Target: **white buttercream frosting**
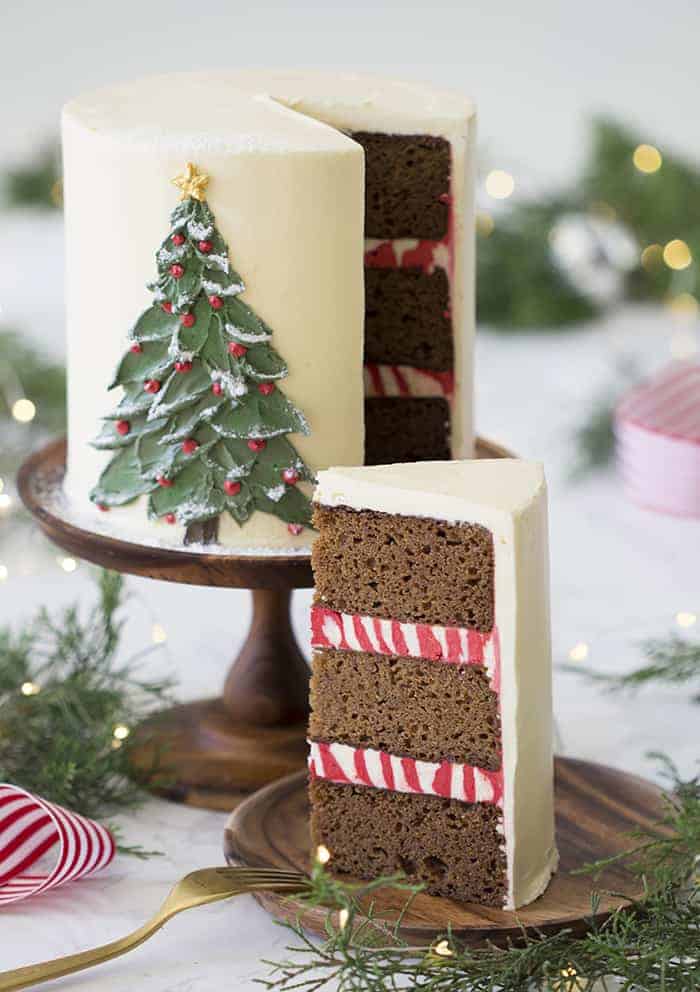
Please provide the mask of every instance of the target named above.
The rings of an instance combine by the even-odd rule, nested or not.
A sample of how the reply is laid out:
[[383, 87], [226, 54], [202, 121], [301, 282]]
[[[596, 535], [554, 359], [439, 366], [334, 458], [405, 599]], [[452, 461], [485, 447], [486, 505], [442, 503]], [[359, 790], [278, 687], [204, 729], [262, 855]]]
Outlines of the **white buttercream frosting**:
[[[451, 305], [455, 329], [456, 395], [453, 434], [457, 454], [471, 454], [471, 358], [473, 325], [472, 238], [473, 107], [463, 96], [425, 86], [351, 74], [246, 70], [169, 74], [103, 88], [68, 102], [63, 115], [64, 182], [67, 253], [67, 296], [69, 447], [66, 487], [71, 500], [82, 505], [111, 455], [88, 444], [119, 397], [105, 388], [127, 346], [127, 332], [152, 299], [145, 286], [155, 275], [154, 254], [166, 234], [177, 194], [169, 180], [190, 160], [212, 177], [206, 196], [246, 287], [243, 298], [273, 330], [272, 343], [289, 365], [289, 376], [279, 384], [312, 425], [309, 437], [289, 437], [313, 471], [335, 463], [362, 464], [364, 443], [362, 369], [364, 301], [363, 278], [363, 149], [345, 133], [357, 130], [444, 135], [451, 143], [455, 278]], [[290, 535], [281, 520], [257, 512], [243, 528], [223, 514], [218, 537], [225, 546], [294, 546], [310, 538]], [[152, 527], [140, 503], [111, 511], [121, 530], [133, 528], [134, 535]], [[112, 249], [107, 255], [94, 247], [106, 236]], [[169, 528], [165, 539], [180, 542], [179, 528]]]

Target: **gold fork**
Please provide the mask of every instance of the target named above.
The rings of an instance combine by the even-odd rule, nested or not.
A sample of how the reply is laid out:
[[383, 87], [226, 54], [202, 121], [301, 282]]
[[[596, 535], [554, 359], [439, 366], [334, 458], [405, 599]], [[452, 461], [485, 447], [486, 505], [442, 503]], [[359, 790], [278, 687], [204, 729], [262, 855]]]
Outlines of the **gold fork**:
[[199, 869], [188, 874], [175, 885], [156, 914], [139, 928], [127, 936], [96, 948], [37, 964], [22, 967], [0, 973], [0, 992], [12, 992], [97, 965], [124, 954], [143, 943], [159, 930], [168, 920], [184, 910], [225, 899], [235, 895], [266, 890], [291, 894], [305, 890], [309, 883], [308, 877], [294, 871], [229, 867]]

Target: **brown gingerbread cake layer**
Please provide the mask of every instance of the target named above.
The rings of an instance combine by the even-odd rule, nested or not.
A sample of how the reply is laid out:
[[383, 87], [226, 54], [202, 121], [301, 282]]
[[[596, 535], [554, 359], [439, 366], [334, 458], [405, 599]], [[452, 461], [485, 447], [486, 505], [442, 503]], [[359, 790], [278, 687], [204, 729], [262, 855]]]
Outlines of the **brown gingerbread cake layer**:
[[447, 400], [441, 397], [373, 397], [365, 400], [365, 465], [377, 465], [407, 462], [450, 460], [451, 456], [449, 437], [450, 410]]
[[314, 504], [313, 522], [319, 534], [311, 551], [316, 590], [315, 601], [341, 612], [412, 622], [467, 627], [483, 632], [491, 631], [494, 624], [494, 557], [493, 538], [488, 529], [478, 524], [450, 523], [434, 519]]
[[446, 760], [496, 771], [501, 766], [498, 698], [490, 687], [484, 667], [387, 656], [341, 650], [315, 650], [312, 663], [310, 737], [315, 740], [340, 742], [432, 762]]
[[440, 268], [429, 274], [415, 268], [397, 269], [368, 267], [365, 271], [366, 316], [365, 323], [365, 361], [371, 363], [402, 364], [439, 371], [450, 371], [453, 366], [453, 336], [449, 308], [449, 285], [446, 272]]
[[373, 238], [412, 238], [438, 240], [444, 237], [448, 230], [449, 210], [448, 198], [450, 185], [451, 157], [449, 142], [443, 138], [427, 135], [394, 135], [366, 132], [355, 132], [350, 136], [363, 147], [365, 154], [365, 236]]
[[411, 881], [426, 883], [428, 893], [491, 906], [503, 906], [506, 890], [506, 862], [498, 827], [502, 813], [496, 805], [482, 803], [470, 804], [434, 796], [406, 794], [359, 786], [338, 785], [318, 778], [309, 783], [312, 804], [311, 831], [314, 846], [324, 844], [331, 853], [330, 868], [335, 872], [368, 878], [404, 871]]

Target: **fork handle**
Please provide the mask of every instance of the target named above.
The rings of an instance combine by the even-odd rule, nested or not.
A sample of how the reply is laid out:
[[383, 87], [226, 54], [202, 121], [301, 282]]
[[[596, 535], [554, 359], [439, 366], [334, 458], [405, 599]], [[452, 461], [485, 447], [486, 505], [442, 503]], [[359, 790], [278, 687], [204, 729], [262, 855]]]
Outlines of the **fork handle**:
[[159, 917], [149, 921], [127, 936], [92, 949], [36, 964], [25, 966], [0, 973], [0, 992], [13, 992], [97, 965], [117, 957], [139, 946], [160, 929], [167, 921], [168, 917]]

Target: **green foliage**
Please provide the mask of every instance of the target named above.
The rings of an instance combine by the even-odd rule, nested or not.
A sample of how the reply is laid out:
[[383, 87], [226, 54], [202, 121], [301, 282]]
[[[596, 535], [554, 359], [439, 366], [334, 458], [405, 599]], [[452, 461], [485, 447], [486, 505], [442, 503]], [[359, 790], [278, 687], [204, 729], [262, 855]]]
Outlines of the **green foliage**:
[[[602, 923], [591, 922], [588, 932], [581, 936], [565, 928], [551, 935], [524, 932], [521, 940], [501, 949], [488, 945], [472, 949], [448, 931], [428, 947], [410, 947], [400, 938], [399, 923], [390, 927], [360, 903], [374, 887], [395, 882], [393, 878], [379, 879], [366, 888], [343, 885], [316, 865], [309, 900], [329, 907], [325, 939], [319, 943], [309, 938], [299, 923], [281, 924], [292, 933], [293, 942], [283, 963], [268, 962], [273, 972], [260, 983], [270, 990], [306, 990], [337, 989], [341, 992], [383, 992], [407, 988], [436, 992], [525, 992], [531, 988], [550, 992], [582, 992], [598, 981], [617, 980], [626, 992], [693, 992], [700, 986], [700, 961], [698, 938], [700, 923], [700, 889], [693, 874], [700, 845], [700, 778], [682, 781], [668, 759], [663, 760], [674, 790], [666, 794], [664, 818], [649, 831], [635, 831], [633, 846], [623, 855], [586, 867], [594, 875], [614, 861], [624, 861], [629, 871], [644, 883], [644, 897], [630, 909], [616, 911]], [[593, 918], [600, 897], [593, 893], [591, 909]], [[411, 900], [419, 889], [408, 886]]]
[[[116, 451], [90, 495], [95, 503], [118, 507], [149, 493], [148, 512], [153, 519], [172, 514], [185, 528], [227, 512], [241, 525], [258, 509], [289, 523], [311, 525], [310, 499], [282, 474], [293, 472], [297, 481], [311, 481], [311, 473], [285, 435], [310, 432], [305, 418], [275, 384], [288, 373], [285, 363], [269, 344], [271, 329], [237, 296], [245, 290], [240, 276], [230, 267], [227, 245], [216, 229], [213, 215], [206, 203], [189, 196], [173, 210], [170, 232], [156, 254], [158, 277], [150, 286], [155, 302], [138, 318], [130, 333], [132, 345], [120, 363], [110, 388], [123, 387], [123, 398], [107, 418], [94, 446]], [[254, 440], [260, 450], [248, 446]]]
[[576, 447], [576, 461], [571, 473], [573, 479], [579, 479], [593, 471], [607, 466], [612, 461], [615, 449], [614, 418], [615, 402], [608, 393], [601, 396], [589, 413], [586, 419], [574, 432], [574, 443]]
[[477, 318], [480, 322], [506, 331], [534, 327], [544, 330], [556, 330], [568, 323], [593, 319], [600, 311], [595, 303], [582, 295], [570, 284], [551, 256], [548, 236], [556, 219], [562, 212], [574, 209], [569, 202], [557, 200], [517, 204], [498, 220], [491, 234], [479, 236], [477, 247]]
[[624, 393], [639, 382], [640, 374], [635, 362], [625, 359], [618, 363], [618, 383], [603, 390], [595, 398], [584, 420], [575, 430], [573, 434], [574, 455], [570, 471], [571, 481], [578, 481], [592, 472], [605, 468], [612, 463], [615, 451], [615, 410]]
[[117, 616], [124, 602], [123, 580], [117, 573], [101, 572], [98, 579], [99, 601], [83, 616], [76, 604], [52, 617], [44, 608], [15, 632], [8, 628], [0, 629], [0, 780], [9, 781], [86, 816], [98, 818], [138, 805], [145, 796], [131, 776], [129, 763], [130, 739], [116, 742], [112, 732], [118, 724], [131, 728], [167, 700], [168, 682], [140, 680], [135, 671], [145, 652], [121, 663], [117, 657], [124, 621]]
[[[700, 259], [700, 169], [664, 151], [662, 167], [656, 172], [645, 175], [633, 165], [633, 154], [636, 147], [645, 140], [609, 118], [601, 117], [592, 122], [590, 151], [582, 180], [582, 190], [589, 203], [603, 201], [614, 209], [617, 216], [636, 236], [642, 248], [652, 244], [664, 245], [674, 239], [681, 238], [688, 244], [695, 259]], [[697, 264], [693, 263], [688, 269], [675, 273], [660, 262], [648, 269], [640, 267], [631, 274], [628, 288], [631, 296], [644, 299], [662, 299], [671, 291], [693, 291], [697, 285]]]
[[[597, 303], [574, 289], [550, 254], [549, 239], [554, 222], [564, 214], [583, 212], [600, 213], [620, 221], [636, 239], [641, 250], [650, 245], [663, 246], [674, 238], [686, 241], [695, 260], [700, 260], [700, 168], [663, 151], [663, 163], [659, 171], [645, 175], [633, 163], [634, 149], [646, 140], [612, 119], [600, 117], [591, 120], [588, 154], [579, 180], [557, 197], [517, 203], [496, 218], [495, 229], [488, 235], [479, 237], [477, 247], [477, 310], [480, 322], [502, 330], [564, 329], [570, 324], [591, 319], [601, 310]], [[672, 271], [662, 262], [660, 249], [644, 267], [640, 264], [625, 276], [625, 298], [641, 300], [663, 300], [669, 295], [698, 291], [698, 261], [681, 271]]]

